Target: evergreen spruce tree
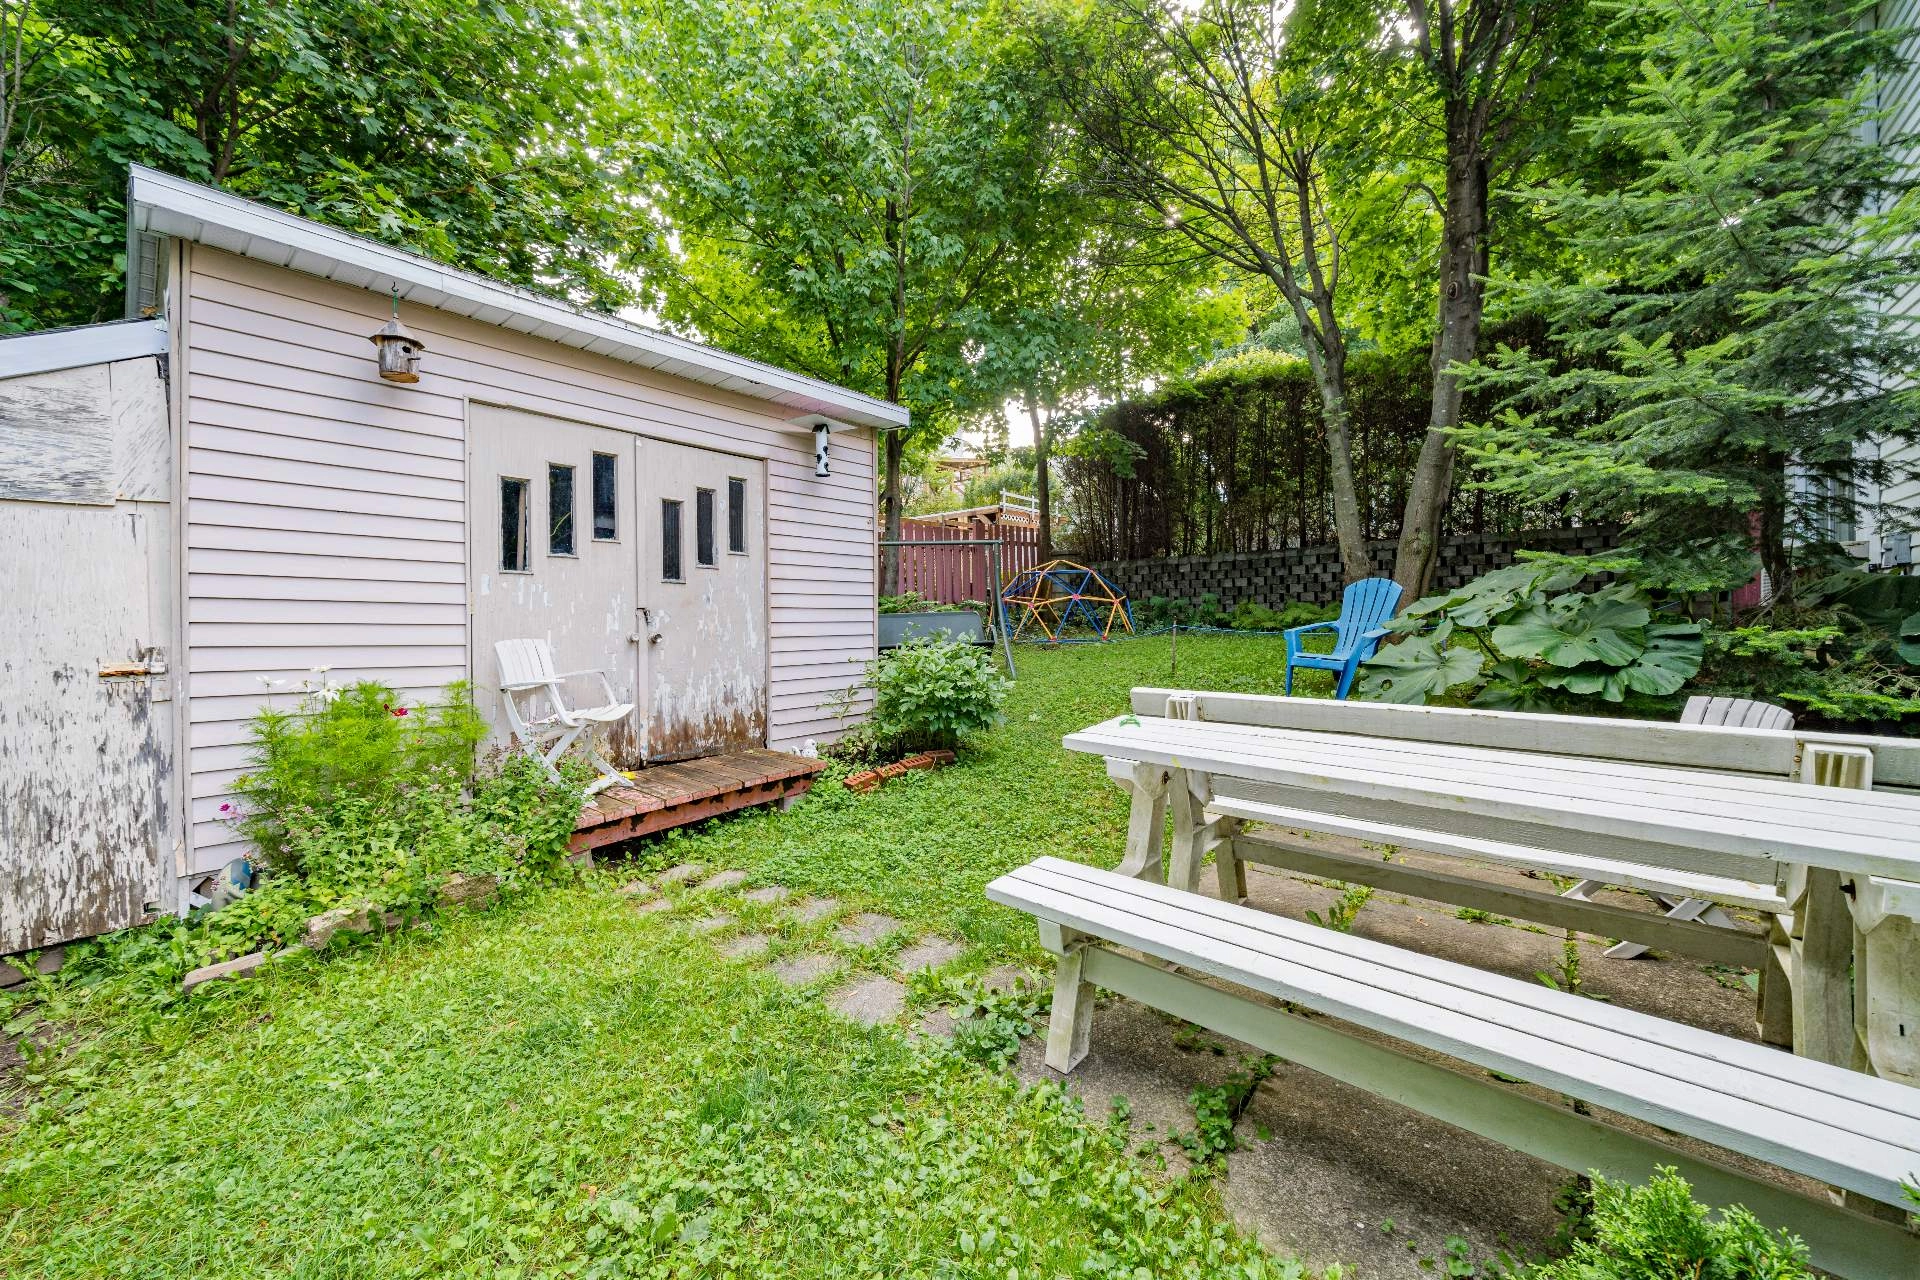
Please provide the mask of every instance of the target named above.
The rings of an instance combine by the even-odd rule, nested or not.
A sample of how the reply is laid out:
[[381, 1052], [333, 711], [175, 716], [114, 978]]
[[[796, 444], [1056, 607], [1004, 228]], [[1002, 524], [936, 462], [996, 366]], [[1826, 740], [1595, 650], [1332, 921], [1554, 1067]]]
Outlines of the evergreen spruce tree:
[[1495, 281], [1504, 308], [1544, 318], [1551, 338], [1543, 351], [1500, 350], [1471, 373], [1473, 385], [1496, 392], [1497, 416], [1460, 432], [1480, 484], [1534, 500], [1567, 500], [1589, 516], [1623, 520], [1655, 583], [1685, 590], [1729, 586], [1751, 575], [1755, 548], [1777, 591], [1791, 593], [1793, 559], [1815, 540], [1823, 518], [1872, 504], [1890, 466], [1855, 446], [1914, 440], [1920, 419], [1913, 323], [1898, 312], [1916, 282], [1916, 197], [1900, 139], [1879, 139], [1878, 80], [1898, 64], [1902, 32], [1871, 29], [1871, 0], [1631, 0], [1615, 25], [1641, 66], [1631, 98], [1580, 126], [1607, 171], [1629, 179], [1602, 189], [1572, 181], [1531, 193], [1573, 240], [1580, 277]]

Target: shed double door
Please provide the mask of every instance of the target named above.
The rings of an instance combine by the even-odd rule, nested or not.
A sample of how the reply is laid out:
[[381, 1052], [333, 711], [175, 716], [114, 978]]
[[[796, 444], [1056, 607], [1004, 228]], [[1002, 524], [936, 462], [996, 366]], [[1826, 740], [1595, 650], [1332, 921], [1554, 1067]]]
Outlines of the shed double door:
[[[472, 667], [477, 701], [501, 741], [508, 736], [494, 646], [501, 639], [546, 638], [559, 670], [605, 670], [619, 700], [633, 702], [635, 711], [607, 732], [610, 757], [626, 768], [765, 745], [767, 715], [763, 466], [759, 461], [510, 409], [473, 405], [469, 425], [469, 525]], [[566, 686], [571, 699], [599, 701], [598, 683], [574, 679]]]

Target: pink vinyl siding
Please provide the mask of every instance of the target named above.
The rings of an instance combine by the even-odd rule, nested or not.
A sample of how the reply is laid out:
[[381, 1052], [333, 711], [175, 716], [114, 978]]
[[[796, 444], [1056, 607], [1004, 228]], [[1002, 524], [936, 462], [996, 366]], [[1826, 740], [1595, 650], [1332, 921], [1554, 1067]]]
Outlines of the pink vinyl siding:
[[[193, 869], [208, 870], [241, 851], [217, 812], [246, 758], [247, 721], [268, 695], [287, 703], [312, 667], [329, 666], [334, 683], [375, 677], [414, 697], [470, 675], [465, 524], [466, 406], [476, 400], [766, 460], [770, 746], [791, 748], [842, 729], [821, 700], [851, 683], [874, 650], [874, 435], [868, 430], [835, 434], [832, 478], [814, 477], [810, 435], [787, 424], [775, 405], [460, 317], [404, 305], [402, 318], [427, 344], [421, 383], [410, 388], [380, 381], [367, 337], [388, 315], [384, 297], [199, 246], [188, 246], [174, 320], [183, 348], [186, 437], [186, 608]], [[285, 682], [270, 695], [262, 678]]]

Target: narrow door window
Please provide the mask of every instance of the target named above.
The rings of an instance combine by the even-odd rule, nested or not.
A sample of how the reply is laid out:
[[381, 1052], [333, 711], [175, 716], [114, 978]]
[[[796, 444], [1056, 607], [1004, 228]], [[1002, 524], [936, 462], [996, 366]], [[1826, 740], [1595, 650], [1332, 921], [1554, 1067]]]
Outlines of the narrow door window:
[[662, 526], [662, 580], [678, 582], [683, 580], [681, 537], [682, 531], [682, 501], [673, 499], [663, 499], [661, 504]]
[[743, 555], [747, 553], [746, 530], [746, 482], [743, 478], [733, 477], [728, 480], [728, 544], [730, 553]]
[[715, 490], [700, 487], [696, 492], [696, 552], [697, 564], [703, 567], [712, 567], [716, 566]]
[[549, 488], [549, 552], [554, 555], [571, 556], [575, 554], [575, 468], [569, 465], [549, 464], [548, 470]]
[[612, 541], [618, 539], [616, 458], [613, 454], [594, 453], [592, 459], [592, 500], [593, 538], [597, 541]]
[[529, 481], [523, 478], [500, 477], [501, 533], [500, 569], [506, 572], [526, 572], [530, 570], [530, 522]]

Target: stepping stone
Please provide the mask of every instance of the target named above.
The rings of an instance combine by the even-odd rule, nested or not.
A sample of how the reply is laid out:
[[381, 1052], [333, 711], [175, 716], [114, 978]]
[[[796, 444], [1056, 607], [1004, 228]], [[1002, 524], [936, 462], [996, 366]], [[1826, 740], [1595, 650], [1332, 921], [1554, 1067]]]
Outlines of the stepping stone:
[[893, 1020], [905, 1010], [906, 988], [900, 983], [884, 977], [869, 977], [842, 988], [829, 996], [828, 1003], [836, 1012], [863, 1025], [872, 1026]]
[[674, 904], [671, 900], [664, 898], [656, 898], [651, 900], [636, 903], [633, 908], [636, 914], [651, 914], [671, 910]]
[[721, 944], [720, 949], [723, 955], [730, 959], [737, 960], [755, 958], [763, 954], [768, 950], [771, 940], [767, 934], [750, 934]]
[[790, 896], [790, 891], [783, 886], [771, 885], [751, 890], [743, 895], [745, 900], [762, 905], [775, 905]]
[[718, 914], [691, 922], [691, 926], [696, 932], [704, 934], [716, 932], [726, 928], [734, 922], [734, 917], [726, 914]]
[[743, 870], [732, 869], [719, 872], [698, 886], [698, 891], [705, 892], [729, 889], [745, 882], [749, 875]]
[[835, 931], [835, 936], [840, 943], [851, 946], [867, 945], [880, 941], [902, 926], [900, 921], [883, 914], [868, 912], [854, 917]]
[[951, 1038], [957, 1021], [949, 1009], [939, 1008], [928, 1013], [920, 1024], [917, 1034], [930, 1038]]
[[993, 993], [1003, 993], [1013, 990], [1015, 986], [1023, 982], [1031, 988], [1037, 985], [1032, 973], [1011, 965], [997, 967], [984, 975], [983, 984], [986, 990]]
[[793, 916], [802, 922], [811, 923], [830, 915], [838, 910], [839, 905], [836, 898], [823, 898], [803, 900], [792, 909]]
[[923, 970], [935, 969], [950, 963], [964, 953], [964, 946], [946, 939], [937, 937], [927, 939], [904, 951], [896, 958], [895, 965], [900, 972], [909, 974]]
[[632, 897], [647, 897], [654, 893], [654, 886], [643, 880], [635, 880], [621, 886], [617, 891], [620, 895]]
[[696, 863], [686, 863], [668, 869], [660, 874], [659, 879], [662, 885], [675, 884], [698, 878], [704, 873], [704, 867]]
[[771, 971], [778, 980], [788, 987], [802, 987], [838, 969], [838, 961], [830, 956], [815, 954], [803, 954], [773, 965]]

